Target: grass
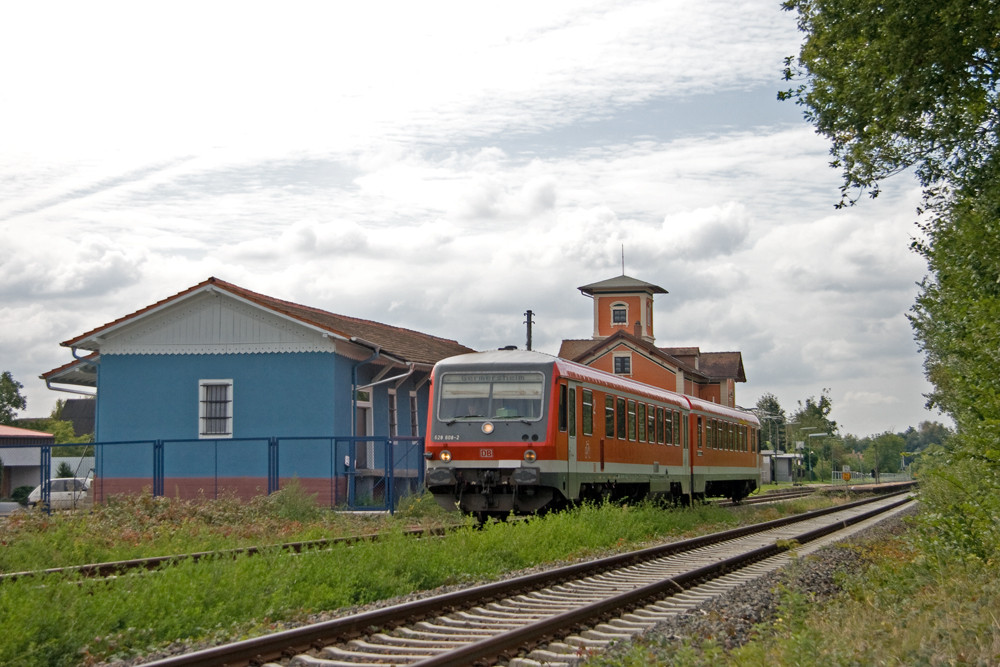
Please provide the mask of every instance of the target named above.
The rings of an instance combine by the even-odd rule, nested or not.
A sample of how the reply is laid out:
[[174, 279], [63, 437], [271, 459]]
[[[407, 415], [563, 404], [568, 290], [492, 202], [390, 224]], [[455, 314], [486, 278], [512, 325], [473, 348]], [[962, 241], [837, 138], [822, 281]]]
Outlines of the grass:
[[[469, 523], [440, 539], [414, 540], [402, 532], [415, 523], [440, 525], [443, 516], [422, 496], [408, 501], [394, 517], [382, 517], [376, 522], [385, 539], [291, 556], [275, 548], [256, 556], [220, 557], [168, 565], [156, 571], [99, 581], [82, 580], [75, 575], [54, 575], [0, 584], [0, 614], [5, 632], [0, 637], [0, 665], [80, 665], [139, 654], [170, 643], [261, 634], [278, 622], [304, 620], [310, 613], [344, 608], [445, 585], [491, 580], [506, 572], [546, 563], [602, 554], [670, 536], [674, 539], [813, 508], [824, 501], [812, 500], [762, 508], [746, 507], [733, 511], [707, 506], [669, 512], [653, 505], [586, 507], [521, 522], [491, 522], [480, 528]], [[222, 500], [193, 504], [143, 497], [119, 501], [88, 515], [29, 516], [3, 537], [16, 569], [33, 569], [119, 557], [136, 557], [206, 548], [232, 547], [269, 536], [272, 541], [321, 537], [328, 531], [374, 527], [370, 522], [311, 509], [300, 497], [241, 508]], [[311, 519], [287, 519], [287, 505], [299, 506]]]

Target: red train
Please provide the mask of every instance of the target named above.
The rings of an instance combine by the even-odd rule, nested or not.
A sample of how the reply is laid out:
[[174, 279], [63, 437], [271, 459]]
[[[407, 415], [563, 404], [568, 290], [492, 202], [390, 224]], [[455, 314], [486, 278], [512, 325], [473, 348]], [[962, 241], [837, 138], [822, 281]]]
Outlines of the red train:
[[759, 421], [753, 414], [658, 388], [535, 351], [501, 350], [461, 355], [442, 360], [433, 370], [425, 456], [428, 461], [424, 483], [442, 506], [484, 516], [555, 509], [580, 500], [636, 500], [647, 497], [661, 497], [683, 502], [707, 496], [723, 496], [739, 501], [760, 485]]

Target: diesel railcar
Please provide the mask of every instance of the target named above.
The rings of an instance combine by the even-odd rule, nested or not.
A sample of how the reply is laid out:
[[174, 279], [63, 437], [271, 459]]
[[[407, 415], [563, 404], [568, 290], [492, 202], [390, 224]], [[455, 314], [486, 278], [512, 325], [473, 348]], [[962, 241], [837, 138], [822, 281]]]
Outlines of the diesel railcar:
[[425, 485], [443, 507], [483, 516], [532, 513], [560, 507], [583, 500], [635, 500], [652, 496], [683, 502], [708, 496], [723, 496], [739, 501], [760, 485], [759, 422], [753, 414], [662, 389], [542, 353], [515, 349], [457, 355], [440, 361], [433, 370], [425, 454], [427, 461]]

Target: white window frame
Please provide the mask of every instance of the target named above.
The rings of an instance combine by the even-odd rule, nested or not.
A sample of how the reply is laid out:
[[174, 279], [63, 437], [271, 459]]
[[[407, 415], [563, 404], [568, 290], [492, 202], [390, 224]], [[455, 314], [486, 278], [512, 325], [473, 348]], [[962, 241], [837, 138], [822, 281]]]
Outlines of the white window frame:
[[[627, 303], [623, 302], [615, 302], [610, 305], [611, 313], [610, 320], [611, 326], [616, 326], [627, 327], [629, 324], [629, 308]], [[620, 322], [615, 321], [615, 310], [624, 310], [625, 314], [624, 321]]]
[[[234, 432], [234, 381], [230, 379], [201, 379], [199, 383], [199, 390], [198, 394], [199, 408], [198, 435], [199, 439], [232, 439]], [[207, 395], [208, 387], [222, 386], [226, 388], [224, 415], [209, 415], [207, 407], [209, 404]], [[206, 433], [206, 426], [209, 420], [226, 419], [228, 427], [225, 432], [213, 433]]]
[[[613, 363], [612, 370], [615, 375], [631, 376], [633, 371], [632, 364], [632, 357], [631, 353], [613, 353]], [[617, 359], [623, 359], [627, 360], [628, 366], [628, 372], [619, 372], [617, 369]]]

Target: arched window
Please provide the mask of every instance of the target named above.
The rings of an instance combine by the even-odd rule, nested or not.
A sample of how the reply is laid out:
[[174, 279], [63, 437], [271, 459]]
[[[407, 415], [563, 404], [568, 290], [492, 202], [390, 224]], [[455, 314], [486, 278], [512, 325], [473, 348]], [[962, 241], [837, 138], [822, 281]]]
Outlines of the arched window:
[[611, 305], [611, 321], [613, 325], [628, 325], [628, 304], [621, 302], [616, 302]]

